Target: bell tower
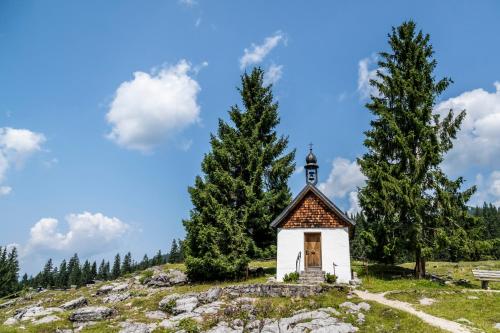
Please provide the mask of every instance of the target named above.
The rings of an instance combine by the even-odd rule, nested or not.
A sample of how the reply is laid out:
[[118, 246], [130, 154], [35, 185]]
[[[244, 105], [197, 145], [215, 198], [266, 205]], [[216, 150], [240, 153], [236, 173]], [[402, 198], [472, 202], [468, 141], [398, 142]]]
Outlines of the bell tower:
[[318, 181], [318, 169], [319, 167], [317, 163], [317, 159], [315, 155], [313, 154], [312, 149], [312, 142], [309, 146], [309, 153], [306, 157], [306, 165], [304, 166], [306, 173], [306, 183], [313, 185], [316, 185]]

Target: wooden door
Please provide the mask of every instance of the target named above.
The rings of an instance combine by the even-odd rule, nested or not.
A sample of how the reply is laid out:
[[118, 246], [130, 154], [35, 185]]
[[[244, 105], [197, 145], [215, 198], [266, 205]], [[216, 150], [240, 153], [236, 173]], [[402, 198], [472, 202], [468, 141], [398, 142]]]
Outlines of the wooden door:
[[321, 268], [321, 233], [305, 233], [304, 235], [305, 245], [304, 243], [305, 261], [305, 269], [312, 268]]

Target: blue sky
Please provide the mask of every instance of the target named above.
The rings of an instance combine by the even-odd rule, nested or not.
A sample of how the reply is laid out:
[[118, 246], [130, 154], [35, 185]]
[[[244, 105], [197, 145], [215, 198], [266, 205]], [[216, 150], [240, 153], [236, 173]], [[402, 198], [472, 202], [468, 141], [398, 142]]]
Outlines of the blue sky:
[[290, 137], [290, 148], [296, 148], [298, 172], [289, 180], [295, 194], [304, 184], [304, 174], [299, 172], [309, 142], [313, 142], [320, 165], [320, 188], [345, 210], [356, 211], [356, 187], [364, 183], [354, 160], [363, 153], [363, 131], [368, 128], [370, 116], [364, 105], [371, 90], [366, 84], [376, 69], [376, 53], [387, 49], [387, 34], [393, 26], [411, 18], [430, 36], [438, 63], [436, 77], [450, 76], [455, 82], [442, 96], [435, 111], [466, 108], [469, 113], [455, 148], [447, 156], [444, 167], [453, 176], [464, 175], [469, 185], [477, 184], [480, 190], [472, 202], [500, 202], [500, 86], [499, 38], [500, 24], [500, 3], [493, 1], [470, 2], [462, 1], [325, 1], [309, 6], [302, 2], [276, 1], [77, 1], [4, 1], [0, 6], [0, 244], [18, 244], [22, 254], [22, 269], [34, 273], [49, 256], [57, 260], [77, 251], [85, 258], [108, 258], [116, 252], [132, 251], [135, 258], [169, 248], [172, 238], [183, 238], [182, 219], [188, 217], [191, 204], [186, 190], [200, 170], [200, 161], [209, 149], [208, 138], [216, 129], [218, 118], [227, 119], [228, 107], [240, 102], [236, 89], [242, 71], [258, 64], [267, 71], [280, 107], [281, 122], [278, 131]]

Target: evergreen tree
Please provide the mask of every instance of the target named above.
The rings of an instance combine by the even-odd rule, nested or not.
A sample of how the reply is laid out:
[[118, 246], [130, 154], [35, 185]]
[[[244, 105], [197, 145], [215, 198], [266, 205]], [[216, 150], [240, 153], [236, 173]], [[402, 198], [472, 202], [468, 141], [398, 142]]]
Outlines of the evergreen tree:
[[49, 288], [54, 285], [53, 266], [52, 259], [48, 259], [48, 260], [44, 267], [42, 274], [40, 285], [45, 288]]
[[185, 244], [187, 272], [192, 279], [217, 279], [236, 278], [244, 275], [250, 257], [266, 256], [275, 250], [275, 232], [270, 226], [271, 221], [287, 206], [291, 199], [291, 194], [286, 182], [294, 169], [294, 152], [286, 153], [288, 138], [278, 136], [274, 128], [279, 124], [278, 105], [273, 99], [272, 86], [263, 86], [263, 71], [256, 67], [251, 74], [244, 74], [241, 79], [242, 86], [239, 90], [243, 103], [244, 110], [234, 105], [228, 113], [234, 127], [220, 119], [217, 135], [212, 135], [210, 141], [212, 151], [205, 155], [201, 167], [203, 176], [196, 177], [194, 186], [188, 189], [194, 207], [190, 219], [183, 222], [187, 232]]
[[415, 259], [415, 276], [419, 278], [425, 276], [425, 262], [436, 250], [454, 245], [466, 243], [466, 233], [455, 221], [459, 219], [470, 219], [465, 204], [473, 193], [475, 187], [461, 192], [462, 178], [452, 181], [439, 169], [444, 154], [449, 150], [465, 115], [464, 110], [455, 117], [452, 110], [443, 118], [432, 113], [436, 98], [452, 83], [449, 77], [436, 81], [433, 72], [437, 63], [434, 57], [429, 35], [416, 31], [415, 22], [409, 21], [392, 30], [388, 40], [393, 52], [381, 52], [376, 81], [371, 79], [371, 85], [377, 88], [379, 94], [371, 96], [371, 101], [366, 106], [374, 115], [364, 143], [368, 150], [358, 162], [367, 178], [366, 186], [359, 191], [359, 198], [374, 240], [372, 257], [388, 262], [393, 262], [399, 254], [411, 253]]
[[29, 279], [27, 273], [25, 273], [22, 278], [21, 283], [21, 288], [23, 288], [23, 289], [28, 287], [29, 285]]
[[179, 241], [177, 241], [179, 249], [178, 254], [178, 262], [180, 263], [184, 262], [184, 241], [180, 239], [177, 240]]
[[139, 267], [142, 271], [143, 270], [150, 267], [150, 261], [147, 255], [148, 254], [145, 254], [142, 260], [139, 265]]
[[168, 262], [171, 263], [175, 263], [179, 262], [179, 254], [180, 254], [178, 245], [176, 240], [175, 238], [172, 242], [171, 248], [169, 253], [168, 256]]
[[91, 266], [89, 261], [87, 260], [86, 259], [82, 268], [82, 285], [85, 285], [91, 282], [92, 278], [91, 273]]
[[68, 281], [69, 285], [81, 286], [82, 284], [82, 274], [79, 259], [77, 254], [75, 253], [73, 257], [69, 260], [68, 267]]
[[17, 255], [17, 247], [12, 247], [9, 253], [7, 247], [0, 247], [0, 297], [8, 295], [14, 293], [18, 290], [20, 286], [18, 281], [19, 265]]
[[91, 268], [91, 272], [90, 279], [92, 281], [96, 279], [97, 277], [97, 266], [96, 261], [93, 261]]
[[132, 271], [132, 260], [131, 253], [129, 252], [124, 256], [123, 263], [121, 269], [121, 274], [125, 274], [133, 272]]
[[57, 285], [58, 288], [67, 289], [69, 286], [69, 274], [66, 260], [64, 259], [63, 259], [59, 267], [59, 273], [56, 285]]
[[121, 270], [120, 265], [121, 265], [120, 254], [116, 254], [112, 270], [111, 274], [111, 278], [114, 279], [118, 278], [121, 274]]

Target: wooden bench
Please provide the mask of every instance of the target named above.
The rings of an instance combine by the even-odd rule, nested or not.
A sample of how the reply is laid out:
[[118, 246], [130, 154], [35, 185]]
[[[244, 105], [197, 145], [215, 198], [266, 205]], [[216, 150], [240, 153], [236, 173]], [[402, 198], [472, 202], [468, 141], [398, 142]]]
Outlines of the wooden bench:
[[489, 281], [500, 281], [500, 271], [480, 270], [472, 270], [472, 273], [475, 278], [481, 281], [481, 285], [482, 289], [489, 289], [488, 285]]

